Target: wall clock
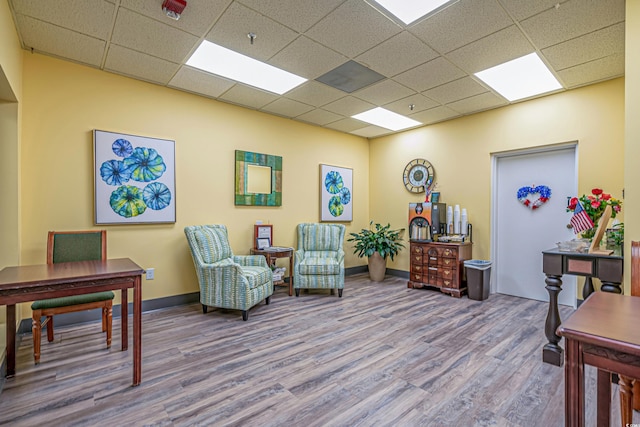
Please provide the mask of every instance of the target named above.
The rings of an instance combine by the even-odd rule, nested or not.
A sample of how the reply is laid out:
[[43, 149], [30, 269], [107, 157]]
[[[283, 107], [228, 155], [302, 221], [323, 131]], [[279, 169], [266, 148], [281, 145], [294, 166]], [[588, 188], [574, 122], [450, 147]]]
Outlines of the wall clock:
[[407, 190], [413, 193], [421, 193], [425, 191], [425, 187], [431, 188], [434, 182], [435, 174], [434, 168], [430, 162], [424, 159], [413, 159], [406, 166], [403, 173], [403, 178], [404, 184]]

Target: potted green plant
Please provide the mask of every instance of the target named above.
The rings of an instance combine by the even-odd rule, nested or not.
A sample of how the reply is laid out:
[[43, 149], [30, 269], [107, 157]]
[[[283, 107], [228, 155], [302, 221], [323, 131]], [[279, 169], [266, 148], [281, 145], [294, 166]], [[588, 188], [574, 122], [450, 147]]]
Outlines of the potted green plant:
[[361, 257], [368, 257], [369, 276], [372, 281], [383, 281], [385, 276], [387, 256], [393, 259], [404, 246], [400, 239], [400, 235], [404, 229], [395, 230], [391, 230], [390, 224], [384, 226], [371, 220], [369, 229], [362, 229], [357, 233], [350, 233], [351, 237], [346, 240], [354, 242], [354, 253]]

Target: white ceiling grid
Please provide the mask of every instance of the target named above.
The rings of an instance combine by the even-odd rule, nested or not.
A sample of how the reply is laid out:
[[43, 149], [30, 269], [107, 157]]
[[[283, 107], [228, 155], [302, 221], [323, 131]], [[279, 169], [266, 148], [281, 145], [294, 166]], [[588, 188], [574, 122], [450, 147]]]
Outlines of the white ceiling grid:
[[[161, 9], [162, 0], [9, 0], [23, 48], [119, 74], [276, 115], [370, 138], [394, 132], [353, 119], [351, 115], [379, 106], [409, 117], [426, 125], [503, 106], [510, 103], [475, 77], [474, 73], [536, 51], [566, 90], [618, 77], [624, 75], [625, 0], [461, 0], [435, 14], [408, 26], [401, 25], [383, 15], [364, 0], [187, 0], [187, 6], [179, 21], [168, 19]], [[184, 63], [203, 40], [210, 41], [309, 79], [306, 83], [280, 96], [191, 68]], [[349, 94], [313, 80], [352, 59], [387, 78]], [[258, 36], [251, 45], [247, 33], [254, 33]]]

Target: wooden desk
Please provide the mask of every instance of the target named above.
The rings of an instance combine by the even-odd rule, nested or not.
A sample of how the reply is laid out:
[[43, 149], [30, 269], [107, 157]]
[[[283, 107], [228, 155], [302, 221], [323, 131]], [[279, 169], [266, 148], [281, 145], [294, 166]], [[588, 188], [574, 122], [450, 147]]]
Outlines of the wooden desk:
[[622, 290], [620, 286], [623, 276], [623, 259], [619, 248], [611, 255], [604, 255], [568, 252], [562, 252], [555, 249], [543, 251], [543, 271], [546, 276], [546, 288], [550, 296], [548, 312], [545, 325], [545, 332], [548, 342], [543, 348], [543, 362], [561, 366], [563, 362], [563, 350], [558, 344], [561, 338], [555, 333], [561, 322], [558, 309], [558, 295], [562, 288], [562, 282], [561, 278], [563, 274], [582, 276], [586, 278], [583, 293], [585, 299], [593, 292], [592, 277], [596, 277], [602, 281], [601, 291], [620, 294]]
[[128, 350], [128, 306], [127, 289], [133, 288], [134, 299], [133, 306], [133, 386], [139, 385], [141, 380], [141, 326], [142, 304], [141, 276], [145, 271], [128, 258], [103, 261], [88, 261], [9, 267], [0, 270], [0, 305], [6, 305], [7, 377], [15, 376], [15, 363], [16, 321], [15, 304], [37, 300], [120, 289], [121, 297], [122, 350]]
[[619, 295], [599, 292], [591, 295], [558, 329], [558, 333], [566, 339], [565, 391], [565, 426], [584, 426], [584, 363], [598, 368], [598, 404], [597, 426], [609, 426], [610, 395], [610, 373], [620, 374], [621, 408], [622, 426], [631, 422], [631, 407], [632, 395], [630, 378], [640, 378], [640, 327], [640, 297]]
[[[276, 260], [279, 258], [289, 258], [289, 296], [292, 296], [293, 286], [293, 266], [294, 252], [293, 248], [272, 248], [268, 250], [251, 249], [251, 254], [256, 255], [261, 255], [265, 256], [268, 265], [275, 265]], [[275, 282], [274, 280], [274, 285], [284, 285], [284, 280]]]

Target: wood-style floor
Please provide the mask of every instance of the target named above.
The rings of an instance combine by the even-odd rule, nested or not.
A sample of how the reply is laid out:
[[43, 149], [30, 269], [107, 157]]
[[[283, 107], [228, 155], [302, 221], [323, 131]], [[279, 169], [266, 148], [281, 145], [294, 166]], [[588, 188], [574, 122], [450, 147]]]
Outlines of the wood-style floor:
[[[0, 399], [0, 424], [15, 426], [55, 425], [110, 426], [160, 425], [164, 426], [221, 425], [246, 426], [563, 426], [564, 422], [563, 369], [542, 363], [541, 358], [547, 304], [498, 294], [483, 302], [454, 298], [431, 290], [407, 289], [406, 280], [388, 276], [383, 283], [372, 283], [366, 274], [348, 277], [343, 298], [319, 291], [288, 297], [285, 288], [277, 288], [270, 305], [261, 304], [251, 310], [248, 322], [243, 322], [239, 311], [211, 309], [204, 315], [199, 304], [185, 305], [143, 314], [143, 361], [141, 386], [132, 388], [131, 345], [129, 352], [120, 352], [119, 319], [114, 318], [113, 347], [107, 351], [99, 322], [58, 329], [55, 343], [47, 343], [43, 333], [41, 365], [33, 365], [31, 335], [23, 336], [18, 349], [16, 377], [6, 380]], [[595, 426], [594, 398], [588, 398], [588, 421]], [[595, 375], [590, 375], [586, 385], [588, 395], [594, 395]], [[612, 425], [619, 425], [619, 411], [614, 400]], [[561, 315], [565, 318], [572, 310], [563, 307]]]

